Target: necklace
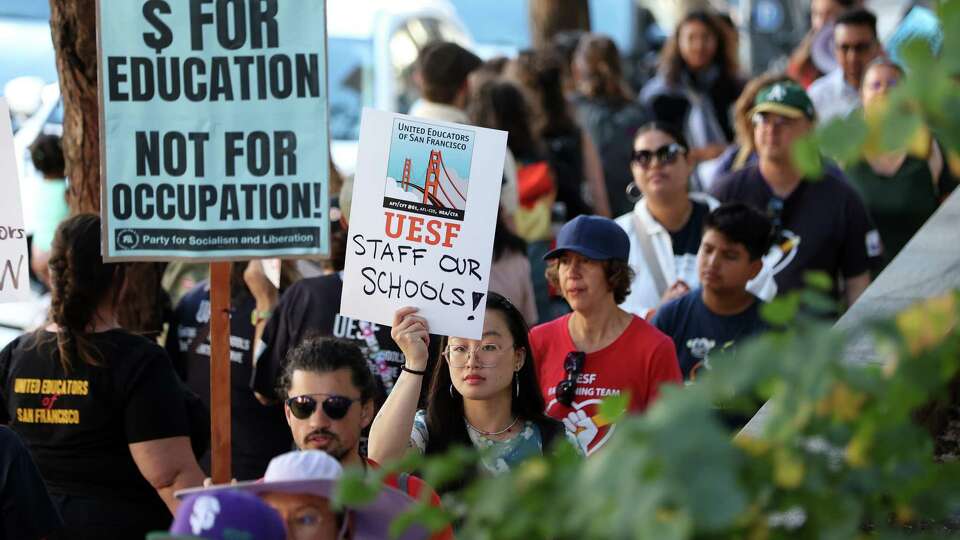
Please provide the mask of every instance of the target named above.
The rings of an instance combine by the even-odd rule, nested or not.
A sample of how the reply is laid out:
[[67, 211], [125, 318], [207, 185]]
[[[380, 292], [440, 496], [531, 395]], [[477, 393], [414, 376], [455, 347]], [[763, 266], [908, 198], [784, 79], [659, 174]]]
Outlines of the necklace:
[[514, 417], [513, 421], [505, 428], [499, 431], [493, 432], [489, 432], [481, 430], [472, 425], [468, 420], [464, 417], [465, 422], [469, 428], [482, 436], [487, 437], [501, 435], [507, 432], [516, 425], [520, 417]]

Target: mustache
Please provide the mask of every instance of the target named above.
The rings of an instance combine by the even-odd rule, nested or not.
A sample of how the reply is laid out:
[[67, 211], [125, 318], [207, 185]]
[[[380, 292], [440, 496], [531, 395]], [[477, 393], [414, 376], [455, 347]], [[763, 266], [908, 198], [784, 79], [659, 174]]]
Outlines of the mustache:
[[326, 429], [321, 428], [313, 431], [308, 434], [305, 438], [306, 441], [316, 436], [324, 436], [333, 439], [338, 439], [338, 436], [334, 433]]

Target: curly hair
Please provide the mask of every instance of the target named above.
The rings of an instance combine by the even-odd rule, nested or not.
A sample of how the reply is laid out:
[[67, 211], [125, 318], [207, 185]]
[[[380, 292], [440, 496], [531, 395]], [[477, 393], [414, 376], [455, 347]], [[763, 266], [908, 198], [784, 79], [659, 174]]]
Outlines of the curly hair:
[[110, 299], [116, 304], [119, 289], [116, 285], [123, 282], [125, 266], [103, 262], [101, 254], [101, 218], [94, 214], [78, 214], [63, 221], [58, 227], [54, 235], [49, 262], [51, 289], [50, 320], [57, 325], [57, 344], [61, 364], [66, 372], [79, 360], [89, 365], [101, 365], [103, 358], [99, 351], [89, 338], [89, 327], [93, 324], [95, 312], [104, 301]]
[[[616, 259], [602, 261], [607, 284], [613, 294], [615, 303], [619, 305], [627, 298], [631, 291], [630, 287], [635, 277], [635, 273], [628, 263], [624, 261]], [[561, 290], [559, 280], [559, 258], [549, 260], [545, 271], [545, 275], [549, 283], [554, 289]]]
[[365, 403], [375, 398], [377, 386], [369, 365], [358, 345], [346, 339], [323, 337], [315, 337], [306, 339], [286, 354], [286, 362], [276, 391], [281, 398], [287, 396], [292, 384], [293, 373], [297, 370], [314, 373], [327, 373], [349, 368], [351, 374], [351, 382], [360, 392], [361, 402]]

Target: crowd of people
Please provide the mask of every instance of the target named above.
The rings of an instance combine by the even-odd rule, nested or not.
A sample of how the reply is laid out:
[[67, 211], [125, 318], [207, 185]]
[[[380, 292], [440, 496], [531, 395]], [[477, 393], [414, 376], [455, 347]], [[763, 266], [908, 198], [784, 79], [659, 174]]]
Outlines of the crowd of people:
[[[442, 506], [441, 497], [479, 476], [504, 474], [528, 458], [567, 444], [588, 460], [616, 433], [616, 423], [599, 407], [606, 397], [626, 395], [628, 413], [641, 414], [655, 402], [662, 385], [693, 385], [748, 338], [769, 330], [759, 311], [763, 303], [805, 286], [805, 274], [817, 270], [833, 278], [834, 316], [853, 303], [957, 185], [935, 133], [920, 129], [909, 149], [893, 152], [870, 140], [864, 158], [854, 163], [826, 162], [820, 178], [806, 178], [791, 148], [820, 122], [848, 114], [880, 115], [889, 91], [910, 74], [884, 54], [873, 14], [854, 0], [813, 0], [811, 31], [791, 58], [788, 71], [748, 79], [738, 65], [736, 29], [729, 18], [701, 10], [683, 16], [661, 54], [659, 71], [637, 94], [624, 82], [617, 45], [603, 34], [562, 35], [553, 46], [485, 61], [454, 42], [435, 42], [421, 50], [415, 77], [421, 93], [411, 115], [504, 130], [508, 138], [482, 339], [435, 335], [414, 306], [396, 310], [391, 328], [342, 316], [340, 310], [352, 183], [348, 178], [333, 199], [341, 216], [332, 233], [330, 258], [321, 265], [285, 260], [279, 287], [270, 282], [259, 260], [232, 264], [231, 285], [232, 485], [203, 486], [210, 472], [210, 287], [201, 270], [171, 263], [163, 283], [175, 304], [161, 342], [131, 333], [118, 322], [118, 303], [126, 266], [102, 261], [100, 217], [50, 207], [56, 232], [34, 240], [34, 270], [50, 291], [49, 317], [43, 326], [14, 340], [0, 354], [0, 445], [3, 516], [0, 538], [145, 538], [247, 538], [280, 539], [386, 538], [389, 521], [416, 499]], [[413, 451], [432, 456], [458, 446], [484, 450], [478, 466], [450, 485], [428, 486], [412, 470], [386, 476], [383, 492], [372, 503], [337, 510], [329, 500], [344, 466], [374, 470]], [[34, 145], [33, 158], [62, 199], [63, 160], [57, 140], [43, 138]], [[829, 29], [835, 55], [833, 69], [823, 71], [810, 50]], [[453, 538], [453, 526], [430, 532], [414, 526], [404, 538]], [[723, 414], [730, 429], [738, 429], [750, 416]]]

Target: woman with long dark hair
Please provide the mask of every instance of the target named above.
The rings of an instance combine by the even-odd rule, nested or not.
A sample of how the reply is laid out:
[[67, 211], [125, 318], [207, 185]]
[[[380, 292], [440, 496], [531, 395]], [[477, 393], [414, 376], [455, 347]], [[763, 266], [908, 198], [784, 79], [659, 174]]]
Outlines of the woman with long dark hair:
[[623, 78], [619, 52], [614, 42], [609, 37], [593, 34], [586, 34], [580, 40], [573, 57], [573, 74], [576, 90], [572, 100], [579, 123], [589, 134], [599, 154], [611, 215], [619, 215], [630, 210], [629, 203], [624, 200], [622, 193], [631, 180], [630, 168], [631, 140], [637, 129], [651, 119], [648, 112], [635, 98]]
[[101, 221], [97, 215], [83, 214], [66, 219], [55, 232], [49, 264], [52, 295], [49, 324], [43, 329], [18, 337], [0, 353], [0, 391], [4, 406], [0, 411], [0, 422], [9, 424], [28, 445], [65, 524], [64, 539], [143, 538], [148, 531], [166, 528], [178, 504], [173, 492], [202, 484], [203, 475], [192, 453], [186, 400], [167, 355], [155, 342], [122, 330], [117, 321], [117, 299], [124, 280], [124, 265], [104, 263], [101, 256]]
[[482, 462], [482, 471], [491, 474], [505, 472], [526, 458], [544, 453], [555, 439], [566, 437], [572, 444], [576, 444], [560, 422], [551, 419], [544, 414], [545, 405], [538, 384], [525, 322], [519, 311], [501, 295], [492, 292], [488, 294], [482, 339], [443, 338], [441, 358], [432, 372], [426, 410], [417, 410], [420, 389], [426, 374], [429, 328], [427, 321], [418, 315], [416, 308], [402, 308], [395, 313], [392, 335], [406, 356], [404, 371], [370, 429], [369, 456], [376, 461], [382, 463], [400, 458], [411, 446], [429, 455], [442, 453], [458, 445], [493, 450]]
[[516, 233], [527, 242], [528, 250], [527, 254], [531, 265], [530, 279], [533, 285], [537, 311], [542, 317], [551, 312], [549, 289], [543, 276], [545, 268], [542, 262], [542, 256], [550, 247], [553, 235], [553, 217], [552, 210], [557, 194], [556, 170], [548, 160], [542, 142], [534, 133], [529, 103], [518, 85], [503, 79], [494, 79], [483, 83], [473, 94], [467, 111], [474, 125], [506, 131], [508, 135], [508, 148], [516, 158], [518, 177], [517, 185], [520, 205], [514, 217]]
[[736, 136], [730, 112], [744, 85], [732, 47], [722, 25], [714, 15], [704, 11], [691, 11], [680, 21], [662, 53], [659, 74], [645, 85], [640, 94], [641, 101], [653, 112], [656, 120], [680, 126], [691, 145], [690, 157], [694, 164], [717, 157]]
[[595, 213], [610, 217], [610, 212], [600, 159], [589, 133], [581, 129], [572, 115], [563, 87], [563, 60], [557, 54], [541, 50], [527, 50], [519, 53], [516, 59], [510, 62], [505, 69], [506, 76], [518, 82], [527, 94], [531, 105], [534, 132], [543, 143], [547, 157], [557, 176], [557, 200], [565, 205], [567, 221], [581, 214]]

